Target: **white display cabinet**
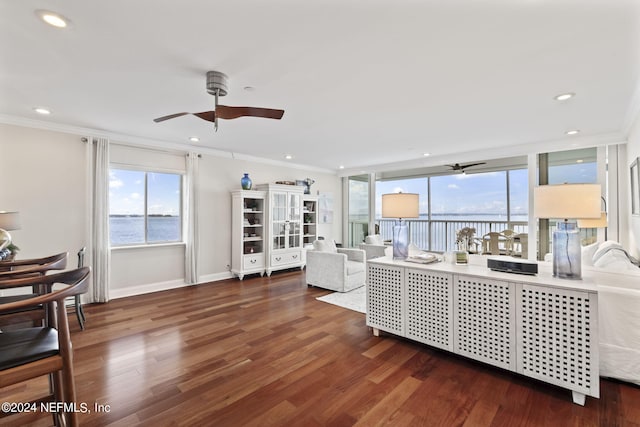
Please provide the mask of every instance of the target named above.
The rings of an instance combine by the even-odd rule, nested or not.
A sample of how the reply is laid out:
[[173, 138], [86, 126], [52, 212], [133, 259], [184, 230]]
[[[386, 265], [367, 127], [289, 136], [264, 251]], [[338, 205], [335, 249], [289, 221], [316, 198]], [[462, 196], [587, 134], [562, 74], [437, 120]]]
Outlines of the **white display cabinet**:
[[248, 274], [258, 273], [264, 275], [266, 268], [266, 260], [265, 227], [266, 221], [265, 217], [266, 195], [264, 191], [244, 190], [239, 190], [231, 192], [232, 200], [232, 257], [231, 272], [241, 280]]
[[303, 245], [303, 232], [302, 199], [304, 190], [302, 186], [275, 184], [264, 184], [256, 186], [257, 189], [265, 192], [266, 208], [266, 226], [266, 272], [269, 276], [273, 271], [297, 267], [304, 268], [304, 259], [302, 251]]

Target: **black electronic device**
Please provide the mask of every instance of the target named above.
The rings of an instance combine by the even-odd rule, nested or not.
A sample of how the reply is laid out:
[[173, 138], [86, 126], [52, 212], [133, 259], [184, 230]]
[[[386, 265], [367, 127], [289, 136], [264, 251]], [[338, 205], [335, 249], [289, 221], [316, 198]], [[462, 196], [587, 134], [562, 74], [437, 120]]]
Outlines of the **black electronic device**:
[[496, 271], [511, 273], [531, 275], [536, 275], [538, 272], [538, 266], [537, 262], [525, 260], [518, 260], [508, 257], [494, 257], [487, 259], [487, 265], [489, 269]]

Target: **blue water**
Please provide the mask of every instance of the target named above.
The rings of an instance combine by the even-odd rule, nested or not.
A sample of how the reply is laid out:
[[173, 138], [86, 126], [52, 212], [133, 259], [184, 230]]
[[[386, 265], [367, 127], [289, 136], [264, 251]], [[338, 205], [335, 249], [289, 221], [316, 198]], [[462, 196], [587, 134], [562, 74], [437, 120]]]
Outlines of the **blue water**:
[[[110, 239], [111, 245], [145, 244], [144, 227], [144, 217], [115, 217], [111, 216], [109, 224], [110, 226]], [[180, 217], [173, 216], [171, 217], [148, 217], [148, 235], [147, 242], [150, 243], [181, 241], [181, 226]]]

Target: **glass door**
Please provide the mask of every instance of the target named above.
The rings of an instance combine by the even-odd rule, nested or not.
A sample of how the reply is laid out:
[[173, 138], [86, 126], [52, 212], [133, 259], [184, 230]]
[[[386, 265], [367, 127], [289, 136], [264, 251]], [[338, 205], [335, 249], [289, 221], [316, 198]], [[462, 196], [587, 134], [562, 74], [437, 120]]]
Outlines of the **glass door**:
[[366, 174], [348, 177], [348, 247], [358, 247], [359, 244], [364, 242], [364, 238], [369, 234], [369, 224], [370, 220], [369, 209], [369, 175]]
[[289, 213], [288, 222], [288, 248], [293, 248], [301, 246], [301, 198], [300, 194], [294, 194], [289, 194], [289, 205], [288, 209]]
[[286, 193], [280, 193], [274, 192], [272, 195], [272, 206], [271, 210], [272, 216], [272, 247], [274, 250], [286, 248], [286, 237], [288, 225], [287, 216], [287, 197]]

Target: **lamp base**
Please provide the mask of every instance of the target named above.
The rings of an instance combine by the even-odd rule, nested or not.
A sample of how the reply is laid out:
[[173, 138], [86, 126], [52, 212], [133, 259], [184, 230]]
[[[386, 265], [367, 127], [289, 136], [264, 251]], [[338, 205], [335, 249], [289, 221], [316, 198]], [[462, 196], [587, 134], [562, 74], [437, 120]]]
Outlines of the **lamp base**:
[[580, 280], [582, 278], [581, 273], [581, 252], [580, 237], [577, 224], [564, 221], [557, 223], [556, 228], [553, 233], [553, 276], [562, 279]]
[[401, 220], [396, 222], [393, 228], [393, 260], [406, 260], [408, 256], [409, 238], [409, 230], [407, 224]]

